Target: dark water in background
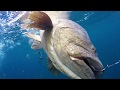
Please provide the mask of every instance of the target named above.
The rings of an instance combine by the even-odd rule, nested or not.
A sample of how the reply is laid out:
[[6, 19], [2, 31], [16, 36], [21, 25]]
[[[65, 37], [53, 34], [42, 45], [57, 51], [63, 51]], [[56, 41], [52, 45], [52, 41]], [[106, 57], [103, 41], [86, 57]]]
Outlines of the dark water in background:
[[[13, 28], [12, 30], [17, 32], [15, 32], [12, 34], [14, 35], [6, 33], [1, 33], [0, 40], [1, 38], [0, 42], [2, 41], [2, 44], [5, 43], [4, 47], [2, 49], [1, 43], [0, 46], [0, 56], [0, 78], [15, 79], [68, 79], [68, 77], [62, 74], [62, 73], [57, 76], [54, 76], [48, 69], [46, 63], [46, 55], [43, 50], [37, 50], [37, 51], [30, 49], [30, 44], [28, 43], [29, 39], [25, 37], [18, 31], [20, 29], [18, 28]], [[77, 11], [72, 11], [70, 19], [78, 23], [86, 29], [92, 42], [96, 48], [100, 59], [104, 66], [105, 66], [108, 64], [112, 64], [120, 60], [120, 12], [114, 11]], [[104, 73], [102, 77], [104, 79], [119, 79], [120, 77], [120, 64], [119, 64], [107, 69]], [[15, 42], [8, 44], [7, 44], [4, 42], [3, 41], [7, 41], [5, 40], [11, 40]], [[43, 57], [42, 61], [39, 57], [38, 51], [39, 52], [41, 52]], [[14, 40], [11, 38], [9, 37], [13, 37], [17, 33], [16, 39]], [[2, 39], [5, 37], [7, 37], [6, 39]], [[11, 48], [11, 46], [14, 46], [14, 47]], [[16, 44], [15, 47], [14, 44], [15, 44]], [[1, 28], [0, 31], [2, 30]]]

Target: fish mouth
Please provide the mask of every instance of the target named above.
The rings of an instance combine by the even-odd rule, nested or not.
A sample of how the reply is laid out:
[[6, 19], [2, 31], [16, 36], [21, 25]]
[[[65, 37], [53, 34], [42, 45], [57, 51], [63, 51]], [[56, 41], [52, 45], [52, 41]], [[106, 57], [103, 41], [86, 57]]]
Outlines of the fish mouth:
[[[73, 57], [73, 56], [70, 56], [71, 59], [74, 60], [78, 62], [82, 60], [82, 64], [84, 65], [82, 67], [84, 67], [83, 69], [85, 70], [83, 70], [85, 74], [86, 73], [87, 78], [89, 79], [89, 78], [93, 78], [94, 79], [95, 78], [95, 79], [98, 79], [101, 78], [102, 73], [103, 74], [103, 66], [98, 57], [94, 57], [93, 59], [92, 57], [85, 57], [84, 55], [83, 57]], [[93, 76], [92, 75], [90, 75], [92, 72]], [[88, 70], [89, 70], [89, 73], [88, 73]], [[83, 73], [83, 72], [80, 72]], [[94, 78], [93, 77], [94, 76]]]

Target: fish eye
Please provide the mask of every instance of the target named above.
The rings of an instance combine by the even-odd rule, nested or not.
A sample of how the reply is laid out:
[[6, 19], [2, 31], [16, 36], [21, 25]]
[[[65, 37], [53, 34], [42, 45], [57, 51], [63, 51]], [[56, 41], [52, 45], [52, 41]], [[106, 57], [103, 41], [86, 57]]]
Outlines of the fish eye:
[[92, 51], [96, 52], [96, 48], [93, 46], [91, 47]]

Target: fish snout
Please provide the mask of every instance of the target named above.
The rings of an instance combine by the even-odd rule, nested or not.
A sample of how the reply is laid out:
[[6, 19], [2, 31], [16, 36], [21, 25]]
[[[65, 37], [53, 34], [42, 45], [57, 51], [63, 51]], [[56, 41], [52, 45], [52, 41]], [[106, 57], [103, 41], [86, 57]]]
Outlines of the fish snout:
[[[81, 74], [82, 72], [83, 74], [86, 73], [88, 79], [89, 78], [93, 78], [94, 75], [94, 78], [98, 79], [99, 78], [100, 78], [103, 73], [103, 66], [99, 58], [98, 57], [98, 56], [95, 48], [94, 51], [86, 50], [88, 49], [79, 46], [71, 45], [72, 47], [71, 46], [72, 49], [69, 48], [69, 55], [71, 59], [72, 60], [77, 62], [80, 68], [82, 68]], [[81, 61], [82, 59], [82, 63]]]

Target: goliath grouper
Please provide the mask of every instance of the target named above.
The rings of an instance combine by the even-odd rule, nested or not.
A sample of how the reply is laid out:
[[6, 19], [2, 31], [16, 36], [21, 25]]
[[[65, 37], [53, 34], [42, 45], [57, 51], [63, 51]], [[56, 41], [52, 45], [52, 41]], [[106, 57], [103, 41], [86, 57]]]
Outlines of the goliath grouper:
[[101, 70], [103, 69], [103, 66], [98, 57], [97, 54], [96, 50], [89, 38], [89, 37], [85, 29], [78, 24], [71, 20], [67, 19], [59, 19], [57, 24], [53, 24], [51, 19], [47, 13], [38, 11], [32, 11], [28, 16], [28, 20], [29, 18], [32, 22], [28, 24], [27, 28], [35, 28], [38, 30], [42, 30], [44, 31], [41, 37], [41, 39], [39, 35], [36, 35], [29, 33], [26, 34], [27, 37], [34, 39], [34, 42], [32, 46], [32, 49], [40, 49], [42, 45], [42, 47], [48, 56], [48, 58], [47, 62], [49, 70], [53, 73], [56, 74], [60, 71], [64, 74], [68, 76], [73, 79], [96, 79], [100, 78], [103, 73]]

